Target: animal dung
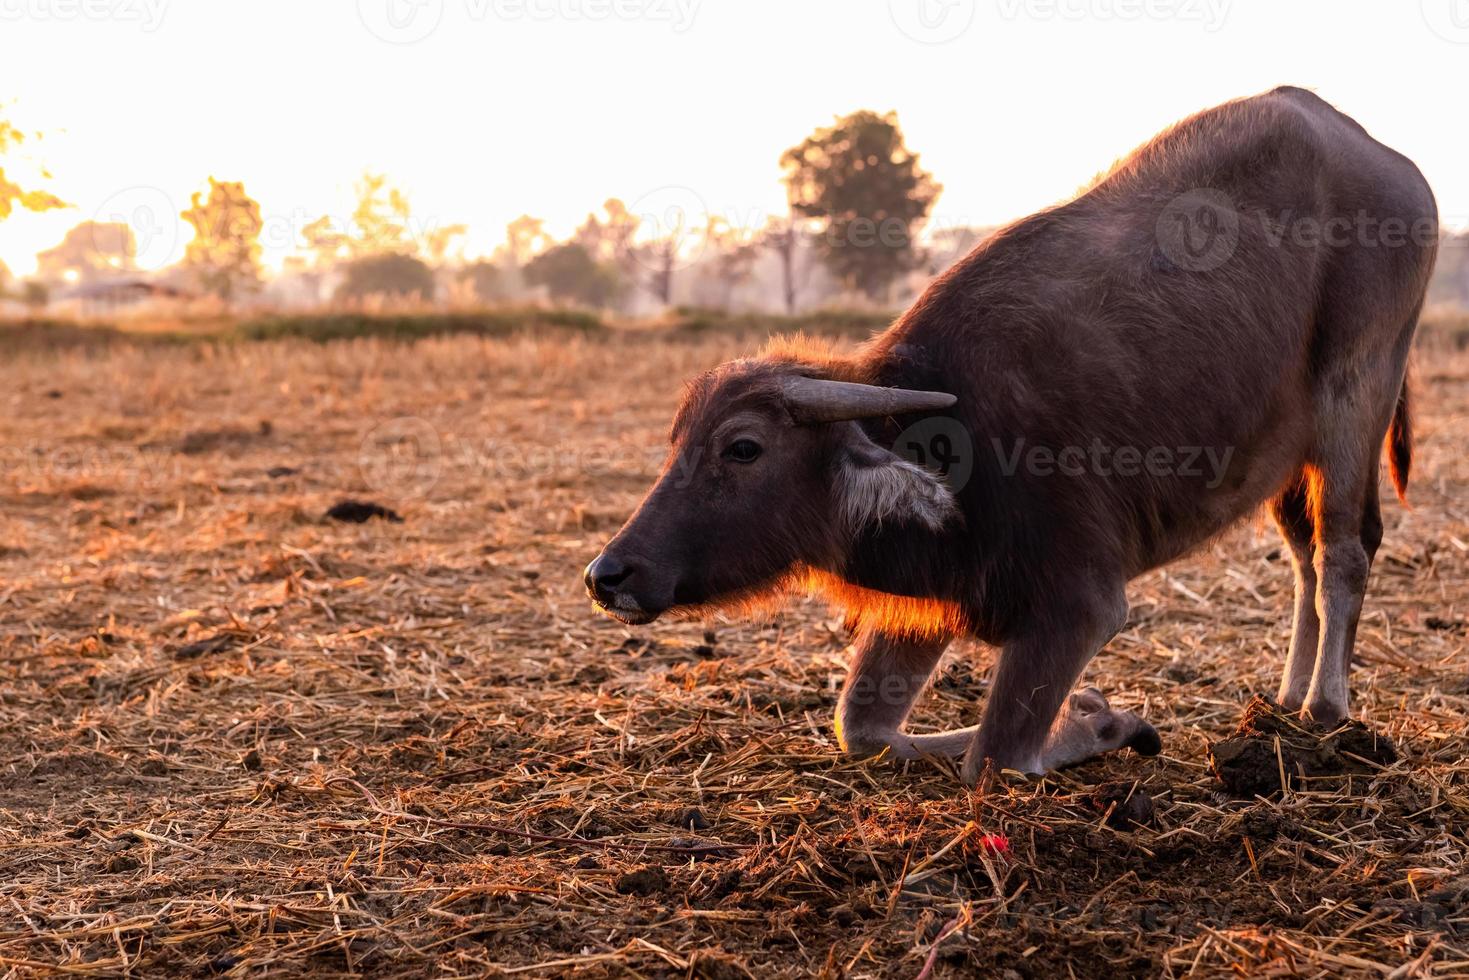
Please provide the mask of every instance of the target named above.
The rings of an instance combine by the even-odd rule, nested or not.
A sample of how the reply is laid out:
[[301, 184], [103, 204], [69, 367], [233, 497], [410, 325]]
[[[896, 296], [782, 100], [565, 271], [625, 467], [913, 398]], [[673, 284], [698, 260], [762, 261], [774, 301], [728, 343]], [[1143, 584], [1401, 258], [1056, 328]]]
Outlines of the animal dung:
[[393, 510], [373, 502], [346, 499], [338, 502], [328, 509], [325, 515], [327, 519], [351, 523], [364, 523], [376, 517], [395, 523], [403, 523], [403, 517]]
[[1235, 734], [1209, 747], [1209, 762], [1211, 770], [1231, 795], [1238, 797], [1270, 796], [1324, 777], [1369, 776], [1397, 761], [1399, 754], [1391, 741], [1353, 720], [1333, 729], [1306, 724], [1270, 699], [1256, 695], [1247, 705]]
[[1092, 793], [1091, 802], [1096, 809], [1104, 814], [1108, 826], [1118, 830], [1129, 830], [1135, 827], [1155, 825], [1156, 819], [1155, 807], [1152, 796], [1135, 783], [1127, 782], [1113, 782], [1101, 785]]
[[655, 866], [649, 866], [622, 874], [616, 879], [614, 886], [617, 893], [621, 895], [648, 896], [667, 890], [670, 886], [670, 881], [665, 871]]

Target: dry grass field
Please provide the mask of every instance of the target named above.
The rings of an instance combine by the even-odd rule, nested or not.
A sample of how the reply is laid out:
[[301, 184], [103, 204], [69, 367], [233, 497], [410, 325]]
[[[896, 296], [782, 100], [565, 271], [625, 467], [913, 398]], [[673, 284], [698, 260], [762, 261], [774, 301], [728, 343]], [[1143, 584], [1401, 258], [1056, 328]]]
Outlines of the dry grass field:
[[[0, 375], [0, 965], [9, 974], [742, 977], [1469, 976], [1469, 353], [1419, 354], [1417, 459], [1411, 511], [1391, 502], [1354, 667], [1355, 712], [1398, 745], [1402, 759], [1369, 775], [1307, 783], [1272, 799], [1231, 799], [1208, 769], [1208, 746], [1231, 733], [1252, 693], [1275, 690], [1288, 634], [1290, 573], [1273, 530], [1258, 522], [1131, 588], [1132, 622], [1089, 669], [1088, 679], [1157, 724], [1166, 746], [1158, 759], [1118, 755], [1034, 782], [1003, 782], [971, 794], [935, 765], [850, 761], [836, 754], [829, 719], [849, 643], [839, 618], [807, 599], [765, 622], [715, 620], [631, 630], [593, 615], [581, 592], [580, 570], [630, 511], [654, 473], [682, 378], [759, 342], [716, 332], [668, 341], [567, 332], [528, 337], [111, 346], [7, 354]], [[993, 651], [961, 644], [916, 716], [922, 727], [975, 719]], [[392, 507], [403, 521], [329, 522], [323, 513], [345, 497]]]

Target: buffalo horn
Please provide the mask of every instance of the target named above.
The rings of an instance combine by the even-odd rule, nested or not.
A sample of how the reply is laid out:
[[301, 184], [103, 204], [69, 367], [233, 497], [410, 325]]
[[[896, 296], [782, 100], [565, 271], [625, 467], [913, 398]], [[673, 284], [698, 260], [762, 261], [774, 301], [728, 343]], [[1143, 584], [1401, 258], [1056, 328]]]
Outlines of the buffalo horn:
[[913, 412], [937, 410], [953, 406], [958, 399], [949, 393], [901, 389], [796, 376], [783, 381], [784, 403], [794, 419], [800, 424], [823, 423], [896, 415]]

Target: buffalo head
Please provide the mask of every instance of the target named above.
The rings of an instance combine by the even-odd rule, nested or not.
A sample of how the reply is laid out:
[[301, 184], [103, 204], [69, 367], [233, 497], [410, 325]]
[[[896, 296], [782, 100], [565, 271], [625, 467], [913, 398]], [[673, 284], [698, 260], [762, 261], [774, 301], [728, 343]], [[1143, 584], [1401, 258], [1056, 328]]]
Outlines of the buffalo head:
[[881, 523], [916, 523], [937, 531], [956, 514], [953, 494], [938, 476], [874, 443], [856, 420], [944, 409], [957, 401], [951, 394], [880, 387], [817, 377], [815, 369], [792, 363], [758, 359], [728, 363], [691, 383], [671, 429], [672, 449], [656, 482], [631, 518], [585, 571], [586, 589], [599, 609], [627, 624], [644, 624], [671, 610], [690, 614], [701, 607], [734, 605], [777, 590], [803, 568], [836, 569], [857, 533]]

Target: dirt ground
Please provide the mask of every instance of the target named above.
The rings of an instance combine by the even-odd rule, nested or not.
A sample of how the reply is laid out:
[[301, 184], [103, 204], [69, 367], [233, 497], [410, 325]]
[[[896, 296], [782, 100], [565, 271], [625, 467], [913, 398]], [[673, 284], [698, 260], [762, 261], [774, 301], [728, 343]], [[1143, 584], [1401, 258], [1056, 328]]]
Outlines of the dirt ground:
[[[849, 643], [838, 617], [805, 599], [766, 622], [722, 620], [630, 630], [592, 614], [581, 592], [580, 570], [627, 515], [654, 472], [682, 378], [757, 344], [734, 337], [601, 339], [566, 337], [202, 345], [10, 355], [0, 374], [0, 964], [12, 974], [704, 976], [1469, 976], [1469, 799], [1466, 722], [1469, 705], [1469, 354], [1419, 356], [1414, 509], [1390, 503], [1353, 671], [1356, 714], [1398, 745], [1400, 761], [1353, 778], [1312, 780], [1270, 800], [1230, 798], [1208, 767], [1208, 745], [1231, 734], [1250, 695], [1275, 690], [1288, 636], [1290, 573], [1273, 530], [1259, 522], [1238, 529], [1200, 554], [1133, 583], [1131, 624], [1092, 665], [1087, 679], [1159, 726], [1163, 756], [1116, 755], [1048, 778], [970, 793], [934, 765], [847, 761], [836, 753], [829, 719]], [[975, 719], [993, 651], [961, 645], [915, 719], [924, 728]], [[403, 519], [339, 524], [322, 515], [345, 497], [384, 505]]]

